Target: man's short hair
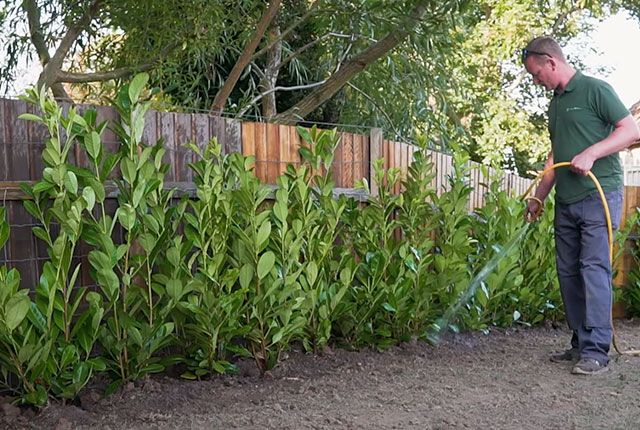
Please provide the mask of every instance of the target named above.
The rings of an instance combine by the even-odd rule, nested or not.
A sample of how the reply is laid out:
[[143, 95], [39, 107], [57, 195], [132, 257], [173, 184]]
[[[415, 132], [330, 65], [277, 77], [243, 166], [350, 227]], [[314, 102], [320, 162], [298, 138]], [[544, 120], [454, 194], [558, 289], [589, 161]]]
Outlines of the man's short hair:
[[553, 38], [546, 36], [541, 36], [533, 39], [529, 42], [523, 51], [534, 54], [545, 54], [553, 57], [566, 63], [566, 59], [562, 50], [560, 46]]

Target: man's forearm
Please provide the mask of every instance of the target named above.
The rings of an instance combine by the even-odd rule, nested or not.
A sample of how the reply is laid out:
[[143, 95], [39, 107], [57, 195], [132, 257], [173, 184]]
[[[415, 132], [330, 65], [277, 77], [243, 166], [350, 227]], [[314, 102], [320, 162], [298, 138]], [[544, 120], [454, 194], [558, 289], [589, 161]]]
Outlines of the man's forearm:
[[616, 124], [616, 127], [612, 133], [606, 138], [590, 147], [586, 150], [594, 160], [602, 158], [628, 148], [632, 144], [640, 138], [640, 132], [636, 123], [632, 116], [630, 115]]

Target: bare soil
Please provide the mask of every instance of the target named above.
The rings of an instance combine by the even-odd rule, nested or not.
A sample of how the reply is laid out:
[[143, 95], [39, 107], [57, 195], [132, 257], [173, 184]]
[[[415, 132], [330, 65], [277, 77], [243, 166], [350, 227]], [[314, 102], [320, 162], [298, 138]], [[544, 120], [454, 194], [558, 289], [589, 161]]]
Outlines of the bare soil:
[[[640, 357], [612, 355], [610, 371], [596, 376], [579, 376], [570, 374], [571, 365], [551, 363], [547, 355], [568, 345], [569, 331], [549, 326], [531, 329], [494, 330], [488, 335], [473, 333], [450, 335], [437, 347], [421, 342], [401, 345], [382, 352], [367, 350], [356, 352], [335, 349], [319, 357], [294, 351], [270, 376], [259, 378], [252, 362], [242, 362], [239, 375], [214, 377], [210, 380], [196, 382], [161, 376], [128, 386], [112, 396], [104, 397], [92, 387], [83, 393], [79, 407], [53, 404], [36, 414], [32, 410], [2, 405], [0, 424], [2, 428], [103, 429], [403, 429], [529, 429], [551, 428], [572, 429], [621, 429], [638, 428], [640, 421]], [[636, 321], [616, 321], [619, 342], [621, 348], [640, 347], [640, 323]]]

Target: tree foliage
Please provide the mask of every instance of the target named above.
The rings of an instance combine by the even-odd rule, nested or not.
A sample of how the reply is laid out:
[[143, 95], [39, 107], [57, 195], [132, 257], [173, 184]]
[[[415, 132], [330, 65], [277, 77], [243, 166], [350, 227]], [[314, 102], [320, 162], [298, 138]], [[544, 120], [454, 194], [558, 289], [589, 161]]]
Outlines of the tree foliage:
[[[521, 65], [517, 52], [531, 37], [548, 33], [563, 43], [588, 30], [592, 22], [623, 8], [638, 17], [640, 2], [633, 0], [587, 0], [541, 2], [532, 0], [443, 0], [275, 0], [170, 0], [159, 2], [152, 0], [6, 0], [0, 3], [0, 21], [13, 30], [3, 35], [5, 63], [0, 71], [0, 89], [6, 89], [20, 57], [28, 56], [42, 66], [39, 84], [50, 85], [56, 96], [98, 102], [112, 96], [127, 76], [136, 71], [148, 70], [152, 84], [161, 90], [160, 100], [173, 108], [222, 112], [240, 117], [252, 116], [284, 122], [346, 123], [382, 127], [390, 138], [407, 139], [417, 130], [428, 136], [432, 144], [447, 148], [452, 141], [468, 149], [474, 159], [519, 169], [522, 174], [544, 158], [548, 149], [544, 117], [547, 95], [532, 86]], [[579, 68], [579, 57], [571, 60]]]

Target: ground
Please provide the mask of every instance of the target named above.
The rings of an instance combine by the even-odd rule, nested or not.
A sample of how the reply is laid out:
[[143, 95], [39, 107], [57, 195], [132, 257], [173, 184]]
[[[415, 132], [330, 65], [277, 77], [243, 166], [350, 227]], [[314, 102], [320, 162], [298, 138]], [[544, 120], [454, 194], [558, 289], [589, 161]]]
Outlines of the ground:
[[[437, 348], [422, 342], [401, 345], [382, 352], [367, 350], [353, 352], [335, 349], [319, 357], [294, 351], [269, 377], [259, 378], [251, 363], [242, 363], [240, 374], [196, 382], [161, 376], [127, 387], [108, 398], [91, 389], [84, 392], [79, 406], [52, 405], [38, 413], [4, 404], [0, 428], [105, 429], [230, 429], [538, 429], [542, 428], [587, 429], [593, 428], [622, 429], [637, 428], [640, 421], [640, 357], [612, 355], [611, 370], [603, 374], [592, 376], [570, 375], [570, 364], [551, 363], [546, 356], [552, 351], [565, 348], [569, 337], [567, 329], [548, 326], [530, 329], [493, 330], [489, 335], [470, 333], [448, 336]], [[621, 348], [640, 347], [640, 321], [616, 321], [617, 334]]]

